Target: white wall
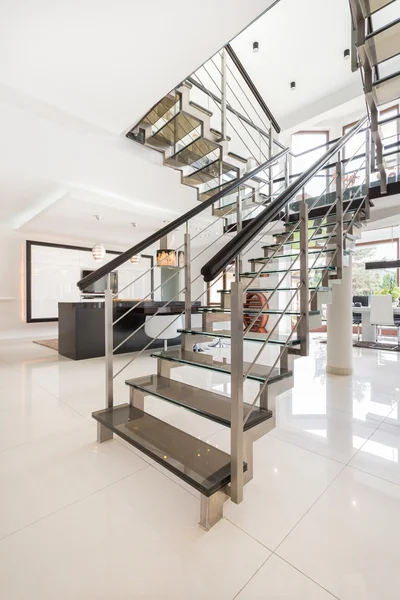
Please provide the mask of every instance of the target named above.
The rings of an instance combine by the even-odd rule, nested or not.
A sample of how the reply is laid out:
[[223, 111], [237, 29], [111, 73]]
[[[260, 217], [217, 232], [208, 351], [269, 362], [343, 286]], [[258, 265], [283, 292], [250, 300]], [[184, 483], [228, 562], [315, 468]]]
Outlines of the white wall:
[[[0, 231], [0, 339], [8, 339], [22, 337], [34, 338], [39, 337], [57, 337], [57, 323], [26, 323], [26, 240], [75, 245], [84, 245], [81, 240], [74, 238], [67, 239], [64, 237], [60, 239], [54, 236], [25, 235], [21, 233], [1, 226]], [[125, 272], [141, 271], [140, 262], [137, 267], [129, 264], [122, 269], [124, 273], [120, 281], [120, 288], [125, 278]], [[113, 250], [124, 250], [125, 248], [114, 247]], [[79, 292], [76, 287], [76, 294], [79, 298]], [[81, 271], [79, 266], [77, 272]], [[149, 250], [148, 254], [153, 253]], [[127, 293], [131, 293], [128, 289]]]

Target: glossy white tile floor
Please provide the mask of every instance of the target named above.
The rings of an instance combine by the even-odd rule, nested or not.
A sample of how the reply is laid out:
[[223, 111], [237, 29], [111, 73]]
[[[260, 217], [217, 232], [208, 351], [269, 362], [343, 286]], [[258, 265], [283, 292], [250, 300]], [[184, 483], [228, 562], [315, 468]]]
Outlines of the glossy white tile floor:
[[[197, 493], [153, 462], [117, 439], [98, 446], [91, 412], [103, 405], [103, 360], [74, 362], [60, 357], [54, 352], [26, 341], [0, 342], [0, 598], [7, 600], [78, 600], [176, 599], [247, 600], [258, 599], [329, 600], [398, 599], [397, 557], [400, 519], [400, 354], [354, 348], [355, 370], [354, 377], [335, 377], [325, 375], [325, 345], [315, 341], [309, 358], [296, 361], [296, 387], [278, 398], [277, 428], [254, 445], [255, 478], [245, 489], [245, 501], [239, 506], [226, 502], [223, 520], [207, 534], [198, 527], [199, 502]], [[229, 432], [220, 426], [154, 398], [146, 398], [146, 410], [191, 433], [229, 451]], [[174, 378], [229, 394], [228, 377], [186, 367], [172, 370]], [[155, 366], [150, 356], [143, 356], [128, 370], [128, 377], [154, 372]], [[123, 378], [116, 383], [116, 402], [126, 402], [127, 392]], [[256, 388], [250, 384], [245, 393], [250, 397]], [[127, 359], [118, 356], [120, 365]]]

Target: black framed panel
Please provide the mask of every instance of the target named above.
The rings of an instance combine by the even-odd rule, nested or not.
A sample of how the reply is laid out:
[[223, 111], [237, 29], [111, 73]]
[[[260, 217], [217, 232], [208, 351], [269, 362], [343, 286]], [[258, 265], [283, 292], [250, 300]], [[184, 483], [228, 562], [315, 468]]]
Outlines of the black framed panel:
[[[58, 317], [36, 318], [33, 316], [32, 305], [32, 249], [34, 246], [55, 248], [66, 250], [83, 251], [92, 253], [92, 248], [88, 247], [37, 241], [27, 240], [26, 243], [26, 323], [58, 322]], [[150, 260], [150, 279], [151, 291], [150, 295], [152, 300], [154, 300], [154, 272], [153, 268], [154, 264], [154, 256], [143, 254], [141, 256], [145, 259]], [[106, 250], [106, 254], [117, 255], [123, 254], [120, 251]]]

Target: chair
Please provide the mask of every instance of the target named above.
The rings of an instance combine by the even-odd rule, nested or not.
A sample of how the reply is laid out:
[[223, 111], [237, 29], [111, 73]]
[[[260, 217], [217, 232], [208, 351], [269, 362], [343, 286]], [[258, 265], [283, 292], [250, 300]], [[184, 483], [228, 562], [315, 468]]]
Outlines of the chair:
[[399, 339], [399, 326], [395, 322], [391, 295], [387, 294], [388, 295], [375, 295], [371, 296], [370, 307], [370, 319], [371, 325], [376, 325], [378, 329], [377, 341], [379, 341], [379, 330], [382, 331], [382, 326], [385, 326], [398, 329], [398, 341]]
[[178, 330], [183, 328], [183, 315], [176, 316], [178, 315], [166, 315], [146, 316], [144, 331], [147, 336], [154, 339], [159, 338], [164, 340], [164, 350], [167, 351], [167, 339], [176, 339], [179, 335]]
[[[356, 307], [368, 307], [369, 301], [369, 297], [367, 296], [353, 296], [353, 306]], [[360, 313], [354, 313], [353, 311], [353, 325], [357, 325], [357, 340], [359, 343], [360, 339], [360, 326], [362, 323], [362, 314]]]

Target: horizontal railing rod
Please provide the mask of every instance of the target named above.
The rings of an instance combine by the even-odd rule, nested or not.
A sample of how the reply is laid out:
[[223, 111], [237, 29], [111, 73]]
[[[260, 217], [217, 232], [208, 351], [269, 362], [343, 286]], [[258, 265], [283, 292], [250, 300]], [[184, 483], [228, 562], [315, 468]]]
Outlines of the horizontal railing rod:
[[330, 149], [325, 152], [323, 156], [304, 172], [302, 176], [288, 186], [288, 188], [255, 219], [251, 222], [229, 242], [210, 260], [202, 267], [201, 272], [206, 282], [212, 281], [227, 265], [231, 263], [234, 259], [263, 228], [279, 214], [286, 205], [321, 169], [364, 125], [367, 121], [367, 117], [363, 117], [355, 126], [352, 130], [345, 135]]
[[[235, 109], [227, 102], [227, 111], [231, 112], [241, 120], [253, 128], [258, 131], [259, 134], [263, 136], [268, 140], [269, 138], [269, 133], [265, 131]], [[202, 84], [197, 81], [192, 77], [191, 77], [186, 80], [214, 100], [215, 103], [221, 104], [221, 99], [215, 94], [209, 90]], [[276, 140], [273, 141], [281, 148], [284, 149], [284, 145]]]
[[163, 237], [172, 232], [177, 228], [204, 211], [222, 198], [230, 194], [244, 183], [262, 171], [288, 153], [289, 149], [285, 148], [263, 164], [259, 165], [251, 171], [245, 174], [240, 178], [233, 181], [230, 185], [203, 202], [199, 202], [197, 206], [168, 224], [156, 232], [110, 261], [95, 271], [79, 281], [77, 285], [81, 290], [97, 281], [129, 260], [132, 256], [140, 253], [150, 246], [156, 243]]

